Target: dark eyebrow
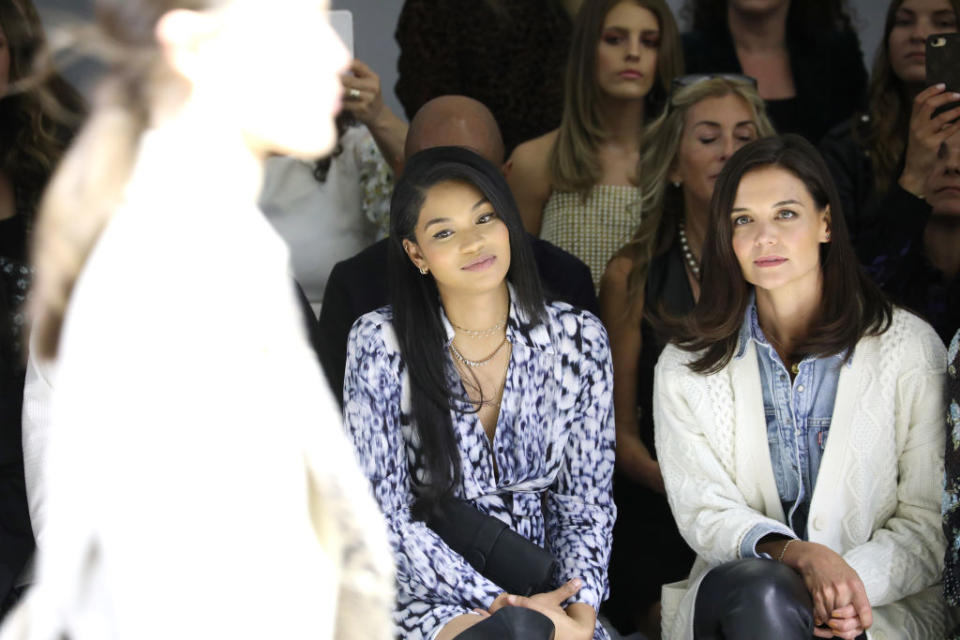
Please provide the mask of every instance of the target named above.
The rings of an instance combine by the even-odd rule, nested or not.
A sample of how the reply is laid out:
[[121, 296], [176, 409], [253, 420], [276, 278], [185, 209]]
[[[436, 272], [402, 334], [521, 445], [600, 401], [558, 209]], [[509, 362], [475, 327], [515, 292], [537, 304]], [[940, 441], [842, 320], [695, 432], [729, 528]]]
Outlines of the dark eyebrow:
[[[451, 221], [450, 218], [444, 217], [438, 217], [432, 219], [425, 224], [423, 228], [425, 230], [432, 225], [436, 224], [447, 223]], [[484, 204], [489, 204], [488, 198], [484, 197], [479, 200], [472, 206], [471, 211], [474, 211], [480, 207]]]
[[432, 225], [437, 224], [445, 223], [450, 221], [450, 218], [441, 217], [437, 217], [439, 218], [434, 218], [427, 222], [424, 226], [424, 230], [425, 230]]
[[774, 208], [783, 206], [788, 205], [797, 205], [804, 206], [802, 202], [797, 201], [793, 199], [789, 199], [782, 201], [778, 202], [773, 205]]
[[[717, 122], [707, 120], [703, 120], [698, 122], [693, 125], [694, 127], [704, 125], [721, 128], [723, 126]], [[735, 124], [733, 128], [738, 128], [742, 126], [750, 125], [756, 127], [758, 126], [754, 121], [750, 120], [745, 120], [747, 121], [742, 121]]]
[[[797, 205], [804, 206], [803, 203], [793, 199], [788, 199], [775, 203], [772, 208], [775, 208], [783, 206], [792, 204]], [[736, 213], [749, 211], [748, 208], [741, 207], [739, 208], [731, 208], [731, 215]]]

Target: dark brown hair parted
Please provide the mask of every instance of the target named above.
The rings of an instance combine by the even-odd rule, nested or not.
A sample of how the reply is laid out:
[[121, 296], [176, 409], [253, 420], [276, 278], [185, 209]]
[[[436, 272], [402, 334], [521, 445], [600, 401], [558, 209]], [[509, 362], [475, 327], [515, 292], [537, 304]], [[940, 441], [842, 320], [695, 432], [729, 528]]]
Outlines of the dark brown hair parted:
[[752, 294], [752, 286], [744, 278], [732, 245], [732, 225], [730, 214], [743, 176], [759, 168], [778, 167], [786, 170], [803, 182], [817, 207], [830, 209], [831, 241], [820, 245], [820, 267], [824, 278], [819, 316], [806, 339], [797, 346], [796, 354], [824, 356], [852, 350], [861, 337], [882, 334], [889, 326], [892, 316], [892, 305], [861, 269], [848, 236], [838, 194], [825, 162], [814, 147], [801, 136], [788, 134], [758, 140], [745, 145], [728, 160], [717, 180], [710, 206], [708, 230], [703, 249], [701, 295], [692, 313], [681, 320], [656, 318], [656, 323], [682, 348], [699, 354], [688, 366], [697, 373], [715, 373], [728, 364], [737, 349], [740, 330]]
[[[896, 182], [906, 148], [912, 105], [912, 101], [906, 86], [892, 71], [889, 54], [889, 38], [896, 21], [896, 13], [905, 0], [892, 0], [887, 11], [882, 38], [877, 51], [868, 88], [869, 120], [865, 127], [858, 127], [855, 121], [853, 128], [854, 134], [866, 150], [874, 171], [875, 188], [880, 195], [886, 193]], [[956, 21], [960, 22], [960, 0], [947, 0], [954, 11]]]
[[664, 0], [584, 0], [576, 19], [570, 47], [565, 80], [563, 114], [556, 141], [550, 152], [548, 164], [553, 188], [563, 191], [587, 192], [599, 181], [602, 172], [597, 152], [606, 135], [601, 120], [598, 102], [600, 89], [596, 77], [596, 54], [606, 16], [613, 7], [623, 1], [632, 2], [652, 12], [659, 22], [660, 40], [656, 81], [645, 99], [644, 117], [649, 119], [657, 116], [663, 109], [674, 77], [683, 74], [683, 56], [678, 29], [672, 12]]

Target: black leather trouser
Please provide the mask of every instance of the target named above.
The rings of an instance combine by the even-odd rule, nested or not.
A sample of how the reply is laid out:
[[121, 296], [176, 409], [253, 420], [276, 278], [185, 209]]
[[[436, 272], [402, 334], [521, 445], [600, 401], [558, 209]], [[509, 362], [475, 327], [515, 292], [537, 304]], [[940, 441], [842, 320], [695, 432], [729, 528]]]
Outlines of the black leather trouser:
[[502, 608], [485, 620], [469, 628], [456, 636], [454, 640], [553, 640], [555, 635], [555, 627], [551, 620], [539, 612], [521, 607], [508, 606]]
[[780, 563], [763, 559], [741, 559], [726, 563], [711, 570], [701, 583], [696, 599], [694, 621], [694, 635], [697, 640], [811, 640], [813, 636], [813, 617], [811, 597], [801, 577], [792, 569]]

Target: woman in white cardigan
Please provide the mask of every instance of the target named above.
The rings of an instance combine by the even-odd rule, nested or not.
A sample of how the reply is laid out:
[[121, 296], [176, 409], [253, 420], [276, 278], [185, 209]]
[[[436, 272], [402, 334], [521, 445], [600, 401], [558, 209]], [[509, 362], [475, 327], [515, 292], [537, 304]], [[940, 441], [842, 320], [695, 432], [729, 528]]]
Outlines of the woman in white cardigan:
[[685, 323], [662, 323], [673, 332], [673, 343], [663, 353], [656, 369], [654, 400], [656, 441], [669, 502], [682, 534], [698, 556], [688, 580], [663, 587], [664, 637], [679, 639], [793, 638], [942, 638], [946, 627], [939, 583], [944, 546], [939, 517], [943, 464], [945, 351], [934, 330], [916, 316], [891, 306], [857, 267], [828, 170], [812, 146], [795, 135], [752, 142], [731, 157], [717, 181], [704, 251], [702, 297]]

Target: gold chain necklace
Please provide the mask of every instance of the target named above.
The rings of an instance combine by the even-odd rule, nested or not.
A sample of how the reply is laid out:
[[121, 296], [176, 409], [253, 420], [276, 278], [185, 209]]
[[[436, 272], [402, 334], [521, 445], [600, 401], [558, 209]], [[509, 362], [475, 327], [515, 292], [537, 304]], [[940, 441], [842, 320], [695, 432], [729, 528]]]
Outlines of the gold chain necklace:
[[473, 330], [462, 327], [456, 324], [451, 321], [451, 325], [458, 331], [469, 337], [474, 338], [487, 337], [494, 334], [498, 331], [503, 328], [506, 321], [506, 316], [493, 326], [487, 329], [481, 330]]
[[470, 360], [463, 356], [451, 340], [450, 347], [449, 347], [453, 356], [461, 363], [469, 367], [474, 368], [482, 366], [486, 364], [495, 357], [508, 341], [506, 333], [505, 332], [503, 339], [493, 352], [486, 357], [480, 360]]

